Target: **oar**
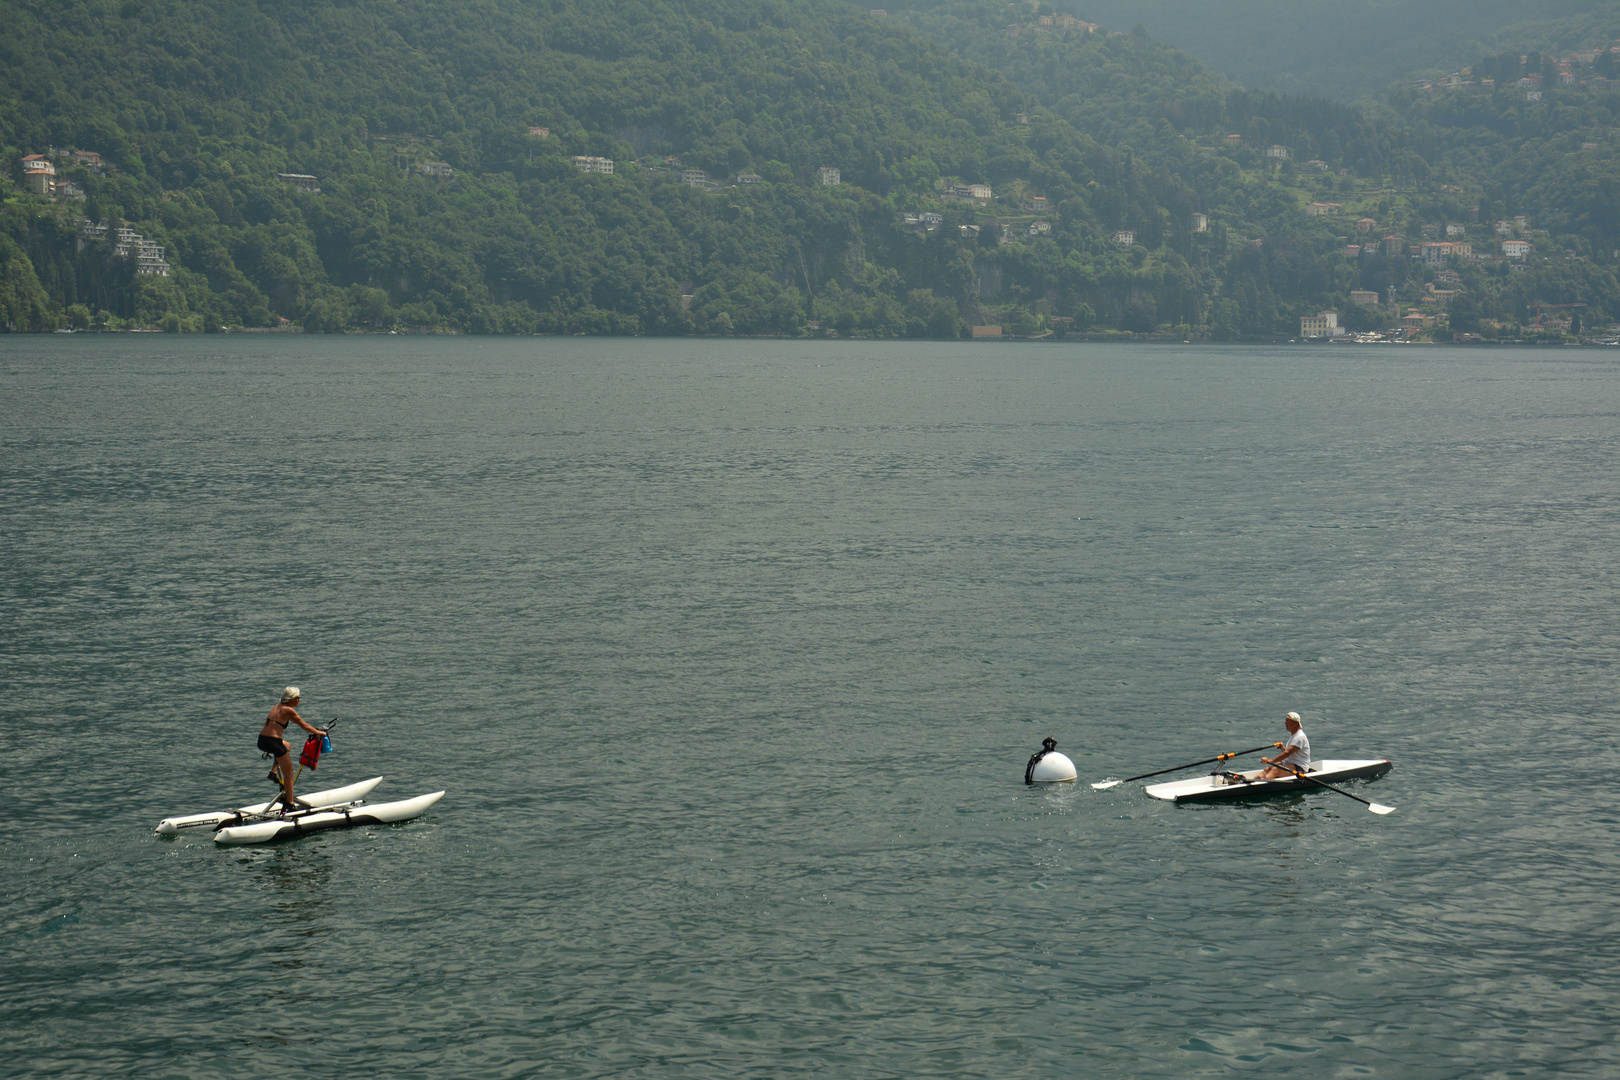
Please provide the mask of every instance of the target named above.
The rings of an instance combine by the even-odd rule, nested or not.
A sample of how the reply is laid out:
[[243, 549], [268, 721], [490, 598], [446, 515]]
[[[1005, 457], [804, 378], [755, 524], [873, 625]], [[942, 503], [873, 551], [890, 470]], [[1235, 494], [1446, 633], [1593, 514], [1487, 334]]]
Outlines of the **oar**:
[[1311, 777], [1301, 770], [1295, 769], [1289, 769], [1294, 775], [1326, 789], [1353, 799], [1366, 805], [1374, 814], [1387, 815], [1395, 812], [1396, 808], [1374, 803], [1348, 792]]
[[1123, 780], [1109, 780], [1091, 784], [1094, 789], [1105, 790], [1121, 784], [1190, 768], [1205, 764], [1218, 763], [1232, 758], [1262, 751], [1269, 748], [1281, 748], [1284, 743], [1271, 743], [1245, 751], [1222, 754], [1216, 757], [1127, 778]]

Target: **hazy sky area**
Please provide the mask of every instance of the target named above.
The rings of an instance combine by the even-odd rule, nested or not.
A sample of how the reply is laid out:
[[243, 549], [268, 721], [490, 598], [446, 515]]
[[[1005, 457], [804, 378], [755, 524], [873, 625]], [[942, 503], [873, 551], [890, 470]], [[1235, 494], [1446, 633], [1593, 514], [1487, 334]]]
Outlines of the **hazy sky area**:
[[1596, 32], [1620, 38], [1620, 3], [1608, 0], [1378, 0], [1079, 0], [1071, 12], [1115, 30], [1128, 30], [1140, 21], [1154, 37], [1191, 53], [1218, 70], [1252, 86], [1292, 93], [1316, 93], [1348, 99], [1376, 92], [1392, 81], [1411, 77], [1439, 68], [1471, 64], [1482, 52], [1513, 47], [1574, 48]]

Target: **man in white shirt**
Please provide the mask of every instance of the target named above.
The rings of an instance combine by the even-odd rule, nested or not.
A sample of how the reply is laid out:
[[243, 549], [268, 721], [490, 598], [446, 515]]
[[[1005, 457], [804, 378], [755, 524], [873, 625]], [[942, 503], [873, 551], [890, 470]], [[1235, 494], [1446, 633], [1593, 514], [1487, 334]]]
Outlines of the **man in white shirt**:
[[1258, 776], [1258, 780], [1268, 780], [1293, 775], [1293, 770], [1309, 771], [1310, 765], [1310, 747], [1308, 738], [1302, 730], [1300, 715], [1294, 711], [1285, 715], [1285, 725], [1291, 737], [1283, 751], [1274, 758], [1261, 758], [1267, 766]]

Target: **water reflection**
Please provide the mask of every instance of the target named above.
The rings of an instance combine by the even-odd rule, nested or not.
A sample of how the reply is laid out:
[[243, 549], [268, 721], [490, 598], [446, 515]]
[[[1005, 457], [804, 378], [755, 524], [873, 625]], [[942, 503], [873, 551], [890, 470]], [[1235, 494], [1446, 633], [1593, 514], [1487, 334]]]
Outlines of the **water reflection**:
[[[281, 844], [255, 854], [251, 861], [258, 878], [270, 891], [269, 908], [275, 914], [278, 930], [290, 923], [291, 933], [305, 943], [326, 936], [330, 931], [323, 906], [332, 894], [332, 859], [314, 844]], [[302, 962], [294, 954], [276, 959], [277, 966], [291, 968], [302, 967]]]
[[1271, 799], [1261, 804], [1269, 819], [1288, 826], [1290, 832], [1294, 832], [1297, 827], [1307, 822], [1315, 809], [1305, 794], [1290, 794]]

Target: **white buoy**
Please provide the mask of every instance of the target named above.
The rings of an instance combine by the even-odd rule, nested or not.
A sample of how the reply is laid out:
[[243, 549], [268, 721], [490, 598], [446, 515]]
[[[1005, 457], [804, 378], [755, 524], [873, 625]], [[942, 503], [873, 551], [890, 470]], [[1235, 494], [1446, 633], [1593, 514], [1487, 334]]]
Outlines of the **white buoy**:
[[1025, 784], [1074, 782], [1077, 778], [1077, 771], [1071, 760], [1065, 755], [1056, 751], [1056, 741], [1048, 736], [1043, 742], [1041, 751], [1032, 756], [1026, 768]]
[[1043, 756], [1035, 765], [1031, 773], [1031, 781], [1035, 783], [1049, 783], [1074, 782], [1077, 778], [1077, 771], [1071, 760], [1065, 754], [1054, 751]]

